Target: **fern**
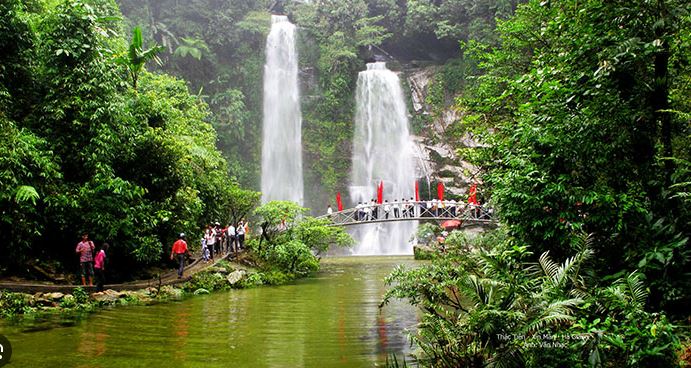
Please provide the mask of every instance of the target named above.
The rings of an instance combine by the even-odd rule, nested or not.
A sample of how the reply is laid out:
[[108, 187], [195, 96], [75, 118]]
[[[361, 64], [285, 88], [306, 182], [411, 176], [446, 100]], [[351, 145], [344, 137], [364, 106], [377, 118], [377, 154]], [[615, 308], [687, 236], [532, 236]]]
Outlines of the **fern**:
[[20, 204], [29, 202], [35, 206], [37, 201], [40, 197], [34, 186], [22, 185], [17, 188], [15, 195], [15, 201]]

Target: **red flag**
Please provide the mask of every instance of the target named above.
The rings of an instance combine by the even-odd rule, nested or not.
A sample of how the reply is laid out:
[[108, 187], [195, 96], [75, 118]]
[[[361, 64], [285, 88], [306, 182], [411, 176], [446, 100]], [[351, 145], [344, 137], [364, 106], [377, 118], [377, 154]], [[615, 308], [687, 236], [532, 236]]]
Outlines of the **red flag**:
[[383, 202], [383, 181], [381, 181], [378, 187], [377, 192], [377, 202], [378, 204], [382, 204]]
[[336, 196], [337, 207], [339, 212], [342, 211], [343, 211], [343, 206], [341, 198], [341, 195], [339, 191]]
[[415, 183], [415, 201], [419, 201], [419, 184], [416, 180]]
[[477, 190], [477, 184], [474, 184], [470, 187], [469, 192], [469, 196], [468, 203], [471, 204], [478, 204], [476, 192]]
[[439, 182], [437, 188], [438, 195], [438, 199], [442, 201], [444, 200], [444, 186], [443, 182]]

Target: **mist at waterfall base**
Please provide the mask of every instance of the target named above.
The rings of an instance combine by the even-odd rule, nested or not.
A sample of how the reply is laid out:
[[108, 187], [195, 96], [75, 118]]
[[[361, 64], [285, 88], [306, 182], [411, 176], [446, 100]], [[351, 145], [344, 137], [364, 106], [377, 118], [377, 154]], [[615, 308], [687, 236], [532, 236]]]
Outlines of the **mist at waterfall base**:
[[[371, 199], [377, 199], [376, 187], [382, 180], [384, 184], [383, 198], [390, 201], [414, 198], [415, 166], [413, 152], [413, 143], [410, 137], [406, 104], [398, 76], [387, 68], [384, 62], [367, 63], [367, 70], [359, 73], [356, 91], [356, 109], [350, 194], [354, 206], [360, 201], [369, 203]], [[352, 255], [401, 255], [413, 253], [411, 239], [418, 226], [417, 221], [402, 221], [398, 222], [386, 222], [355, 226], [351, 233], [356, 242]]]
[[290, 200], [302, 205], [304, 200], [303, 187], [301, 130], [302, 122], [298, 78], [298, 57], [295, 44], [295, 27], [286, 16], [272, 15], [272, 24], [266, 45], [266, 63], [264, 67], [263, 96], [263, 122], [261, 190], [263, 203], [275, 200]]

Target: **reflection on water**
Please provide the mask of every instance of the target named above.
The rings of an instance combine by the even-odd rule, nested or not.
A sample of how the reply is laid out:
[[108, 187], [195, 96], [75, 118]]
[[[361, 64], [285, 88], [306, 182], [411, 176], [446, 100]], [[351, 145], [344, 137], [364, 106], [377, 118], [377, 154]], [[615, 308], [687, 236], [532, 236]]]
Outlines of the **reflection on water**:
[[415, 309], [401, 301], [394, 301], [380, 311], [378, 305], [386, 289], [382, 279], [398, 264], [415, 265], [411, 257], [348, 257], [323, 259], [321, 272], [317, 276], [292, 285], [239, 290], [194, 297], [184, 301], [145, 307], [124, 307], [103, 311], [74, 326], [22, 333], [22, 326], [1, 326], [0, 332], [8, 337], [13, 344], [14, 351], [10, 367], [236, 367], [364, 367], [383, 366], [388, 354], [395, 353], [400, 356], [410, 350], [407, 332], [418, 322]]

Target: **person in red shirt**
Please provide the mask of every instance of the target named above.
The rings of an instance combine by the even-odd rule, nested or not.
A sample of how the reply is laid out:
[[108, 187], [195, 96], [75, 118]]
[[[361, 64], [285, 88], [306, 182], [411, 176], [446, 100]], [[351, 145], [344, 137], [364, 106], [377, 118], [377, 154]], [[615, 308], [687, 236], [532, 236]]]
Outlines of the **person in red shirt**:
[[173, 260], [175, 255], [177, 257], [179, 264], [178, 274], [178, 278], [182, 278], [184, 267], [185, 256], [188, 254], [187, 244], [185, 240], [185, 234], [180, 232], [179, 238], [173, 245], [170, 257], [171, 260]]

